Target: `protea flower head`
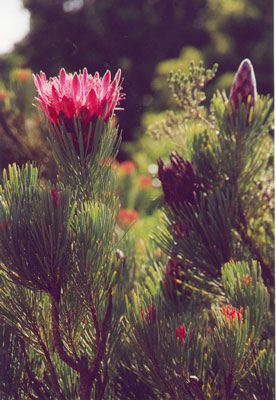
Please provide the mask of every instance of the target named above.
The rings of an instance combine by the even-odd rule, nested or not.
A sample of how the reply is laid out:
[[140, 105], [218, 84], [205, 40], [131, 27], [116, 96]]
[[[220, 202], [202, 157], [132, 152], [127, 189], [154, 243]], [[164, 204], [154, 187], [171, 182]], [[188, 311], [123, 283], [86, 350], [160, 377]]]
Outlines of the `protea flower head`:
[[158, 175], [161, 182], [166, 202], [171, 206], [180, 204], [181, 203], [186, 203], [195, 204], [195, 200], [194, 193], [198, 193], [202, 190], [199, 179], [195, 173], [193, 167], [189, 161], [184, 161], [182, 157], [177, 153], [172, 152], [170, 157], [171, 165], [169, 166], [164, 165], [164, 163], [160, 158], [158, 161]]
[[47, 81], [45, 73], [41, 72], [33, 77], [38, 93], [36, 100], [40, 103], [40, 109], [43, 110], [47, 118], [56, 124], [60, 115], [70, 119], [74, 117], [80, 117], [83, 121], [85, 126], [91, 120], [94, 115], [99, 116], [106, 122], [109, 117], [113, 115], [114, 111], [120, 109], [117, 104], [125, 97], [121, 92], [121, 69], [118, 70], [113, 81], [111, 83], [111, 74], [108, 69], [102, 79], [96, 71], [94, 77], [88, 73], [85, 67], [82, 73], [67, 74], [63, 67], [58, 77], [51, 78]]
[[256, 80], [253, 67], [251, 61], [248, 59], [244, 59], [240, 65], [233, 82], [229, 98], [229, 104], [233, 103], [236, 111], [240, 108], [240, 104], [245, 104], [247, 107], [248, 99], [249, 94], [250, 96], [250, 103], [249, 101], [250, 107], [254, 108], [257, 100], [257, 95]]
[[125, 97], [121, 90], [121, 69], [118, 70], [113, 81], [111, 81], [111, 74], [108, 69], [102, 79], [96, 71], [94, 77], [88, 73], [85, 67], [81, 73], [67, 74], [64, 69], [61, 69], [59, 76], [47, 80], [45, 74], [41, 72], [33, 77], [38, 93], [38, 97], [36, 99], [40, 105], [36, 107], [41, 109], [49, 120], [54, 124], [63, 123], [68, 133], [70, 133], [77, 153], [80, 151], [79, 144], [75, 130], [74, 117], [80, 118], [83, 142], [86, 147], [88, 139], [88, 125], [91, 121], [94, 123], [88, 146], [88, 151], [92, 150], [93, 136], [93, 130], [98, 117], [106, 122], [114, 114], [114, 110], [121, 110], [118, 107], [120, 101]]

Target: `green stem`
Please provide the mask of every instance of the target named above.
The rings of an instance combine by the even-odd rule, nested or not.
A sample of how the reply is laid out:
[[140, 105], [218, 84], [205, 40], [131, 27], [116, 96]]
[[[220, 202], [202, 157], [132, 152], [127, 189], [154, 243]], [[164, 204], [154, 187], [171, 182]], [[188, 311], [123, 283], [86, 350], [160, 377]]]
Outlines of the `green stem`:
[[39, 328], [35, 316], [32, 316], [32, 324], [33, 330], [36, 335], [38, 339], [39, 344], [43, 351], [46, 359], [46, 364], [48, 368], [56, 394], [59, 400], [65, 400], [58, 382], [54, 367], [51, 359], [50, 354], [40, 334]]

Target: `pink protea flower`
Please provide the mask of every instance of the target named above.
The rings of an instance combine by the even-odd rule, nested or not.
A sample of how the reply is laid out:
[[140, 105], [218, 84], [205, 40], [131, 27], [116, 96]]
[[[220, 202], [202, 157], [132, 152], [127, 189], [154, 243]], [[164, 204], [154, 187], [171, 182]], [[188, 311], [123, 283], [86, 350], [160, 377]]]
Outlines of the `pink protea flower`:
[[59, 76], [47, 80], [45, 73], [41, 72], [33, 77], [38, 93], [36, 100], [41, 104], [36, 107], [44, 112], [46, 116], [53, 124], [64, 123], [66, 130], [71, 134], [77, 152], [79, 152], [79, 145], [73, 119], [75, 117], [79, 118], [81, 122], [83, 142], [86, 147], [88, 138], [89, 123], [93, 122], [92, 133], [88, 147], [88, 151], [92, 149], [93, 131], [98, 116], [105, 121], [114, 115], [114, 110], [121, 110], [118, 106], [124, 95], [121, 91], [121, 69], [118, 70], [113, 81], [111, 83], [111, 74], [108, 69], [102, 79], [97, 71], [94, 76], [88, 74], [86, 67], [83, 72], [71, 74], [67, 74], [64, 69], [61, 69]]
[[108, 69], [102, 79], [97, 71], [94, 76], [88, 74], [86, 67], [82, 73], [67, 74], [63, 67], [58, 77], [51, 78], [47, 81], [45, 73], [41, 72], [33, 77], [38, 93], [36, 100], [40, 103], [40, 109], [43, 110], [47, 118], [55, 124], [58, 122], [58, 118], [61, 113], [67, 118], [80, 117], [83, 121], [85, 126], [91, 120], [94, 115], [99, 116], [105, 121], [112, 115], [115, 109], [121, 109], [117, 107], [124, 96], [121, 92], [121, 69], [118, 70], [113, 81], [111, 83], [111, 74]]

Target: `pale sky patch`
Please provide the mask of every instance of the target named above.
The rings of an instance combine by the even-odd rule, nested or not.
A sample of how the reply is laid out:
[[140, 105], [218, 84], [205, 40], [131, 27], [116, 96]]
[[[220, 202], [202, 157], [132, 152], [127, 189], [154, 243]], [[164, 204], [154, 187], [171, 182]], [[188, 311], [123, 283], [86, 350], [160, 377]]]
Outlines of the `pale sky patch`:
[[0, 55], [8, 52], [12, 51], [14, 44], [19, 41], [23, 39], [25, 35], [29, 32], [30, 22], [30, 14], [28, 10], [24, 9], [22, 4], [22, 0], [0, 0]]

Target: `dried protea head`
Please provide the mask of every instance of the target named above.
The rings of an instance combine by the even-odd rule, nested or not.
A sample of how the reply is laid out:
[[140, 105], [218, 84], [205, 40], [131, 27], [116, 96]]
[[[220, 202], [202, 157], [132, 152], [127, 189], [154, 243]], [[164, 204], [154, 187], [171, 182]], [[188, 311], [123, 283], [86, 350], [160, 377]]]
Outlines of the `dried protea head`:
[[[254, 108], [257, 100], [257, 94], [256, 81], [253, 67], [251, 62], [249, 59], [245, 59], [241, 63], [237, 72], [234, 79], [229, 98], [229, 104], [232, 103], [236, 111], [238, 110], [241, 104], [247, 105], [249, 100], [250, 107]], [[248, 98], [250, 95], [250, 101]]]
[[199, 178], [197, 177], [191, 164], [189, 161], [185, 161], [177, 152], [173, 152], [170, 157], [171, 165], [167, 166], [164, 163], [160, 158], [158, 161], [158, 172], [159, 178], [161, 182], [166, 202], [171, 206], [186, 203], [195, 204], [195, 200], [194, 193], [198, 193], [202, 191]]

